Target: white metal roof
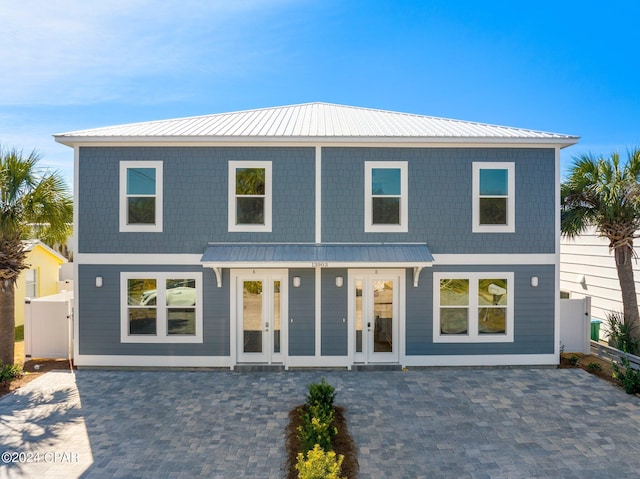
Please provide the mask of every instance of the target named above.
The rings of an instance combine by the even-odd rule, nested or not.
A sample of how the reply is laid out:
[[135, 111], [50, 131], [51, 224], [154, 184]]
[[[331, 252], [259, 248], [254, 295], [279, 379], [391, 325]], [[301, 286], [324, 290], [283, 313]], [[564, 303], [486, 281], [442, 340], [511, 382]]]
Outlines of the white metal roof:
[[78, 143], [115, 142], [168, 142], [277, 141], [286, 142], [290, 141], [307, 142], [313, 141], [358, 142], [368, 141], [385, 142], [438, 142], [545, 143], [568, 146], [579, 141], [576, 136], [419, 115], [325, 103], [307, 103], [302, 104], [158, 121], [121, 125], [77, 131], [55, 135], [56, 141], [71, 146]]

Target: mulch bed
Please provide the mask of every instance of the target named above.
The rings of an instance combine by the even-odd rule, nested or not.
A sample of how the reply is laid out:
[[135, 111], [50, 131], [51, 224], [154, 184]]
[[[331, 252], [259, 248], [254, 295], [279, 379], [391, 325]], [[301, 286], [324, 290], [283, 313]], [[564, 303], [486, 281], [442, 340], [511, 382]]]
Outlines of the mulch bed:
[[1, 397], [25, 385], [45, 373], [54, 370], [72, 370], [73, 368], [71, 361], [67, 360], [49, 359], [30, 359], [26, 361], [25, 360], [23, 368], [24, 374], [20, 377], [13, 380], [7, 383], [0, 383], [0, 397]]
[[[345, 415], [345, 409], [341, 407], [335, 407], [335, 413], [333, 426], [338, 429], [338, 433], [334, 440], [333, 444], [336, 455], [343, 455], [344, 459], [341, 469], [341, 476], [351, 479], [358, 479], [359, 465], [357, 455], [357, 448], [348, 430]], [[298, 475], [295, 466], [297, 462], [297, 455], [301, 450], [297, 428], [302, 424], [301, 414], [305, 406], [304, 405], [293, 408], [289, 414], [289, 422], [286, 432], [287, 464], [287, 479], [297, 479]]]

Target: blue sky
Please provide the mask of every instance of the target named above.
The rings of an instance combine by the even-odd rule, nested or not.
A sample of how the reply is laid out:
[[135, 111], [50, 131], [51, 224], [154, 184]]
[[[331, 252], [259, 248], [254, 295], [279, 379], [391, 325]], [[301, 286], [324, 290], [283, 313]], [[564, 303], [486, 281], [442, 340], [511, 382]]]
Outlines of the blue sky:
[[640, 4], [636, 0], [599, 2], [539, 0], [535, 2], [428, 0], [423, 1], [327, 0], [163, 0], [111, 0], [105, 3], [76, 0], [1, 0], [0, 19], [4, 31], [0, 39], [0, 144], [28, 152], [35, 148], [43, 155], [42, 165], [60, 170], [71, 184], [73, 150], [54, 142], [52, 134], [101, 126], [318, 101], [415, 113], [578, 135], [579, 144], [562, 151], [563, 165], [568, 165], [573, 155], [589, 152], [606, 155], [640, 146], [640, 42], [637, 32]]

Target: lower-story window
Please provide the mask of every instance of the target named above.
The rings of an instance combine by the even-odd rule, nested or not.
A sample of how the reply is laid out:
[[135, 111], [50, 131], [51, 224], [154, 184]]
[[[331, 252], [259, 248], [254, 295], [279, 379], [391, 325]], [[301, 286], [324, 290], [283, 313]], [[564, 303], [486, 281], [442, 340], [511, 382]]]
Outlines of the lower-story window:
[[514, 338], [513, 291], [514, 273], [484, 272], [482, 273], [434, 273], [434, 291], [433, 336], [434, 342], [460, 343], [465, 342], [513, 342]]
[[202, 273], [133, 273], [121, 273], [121, 341], [130, 343], [202, 343]]

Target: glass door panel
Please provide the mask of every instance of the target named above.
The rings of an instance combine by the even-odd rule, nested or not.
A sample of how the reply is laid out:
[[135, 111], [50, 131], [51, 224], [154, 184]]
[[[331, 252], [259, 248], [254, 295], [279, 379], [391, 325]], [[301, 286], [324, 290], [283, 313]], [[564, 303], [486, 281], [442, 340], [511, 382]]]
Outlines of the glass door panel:
[[386, 353], [393, 352], [393, 281], [377, 280], [373, 282], [373, 315], [374, 319], [373, 342], [373, 352], [378, 353]]
[[379, 272], [375, 270], [350, 270], [350, 314], [352, 318], [353, 338], [353, 357], [355, 363], [387, 363], [399, 361], [399, 298], [401, 287], [401, 276], [405, 272], [400, 270], [387, 270]]
[[355, 347], [355, 353], [362, 353], [363, 351], [362, 345], [363, 331], [363, 280], [356, 280], [355, 283], [355, 339], [356, 342]]
[[278, 354], [281, 352], [281, 348], [280, 344], [281, 340], [281, 304], [280, 281], [274, 281], [273, 284], [273, 353]]
[[243, 281], [243, 342], [242, 353], [263, 353], [263, 305], [262, 303], [263, 281]]

